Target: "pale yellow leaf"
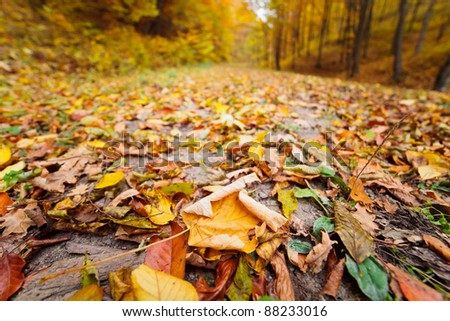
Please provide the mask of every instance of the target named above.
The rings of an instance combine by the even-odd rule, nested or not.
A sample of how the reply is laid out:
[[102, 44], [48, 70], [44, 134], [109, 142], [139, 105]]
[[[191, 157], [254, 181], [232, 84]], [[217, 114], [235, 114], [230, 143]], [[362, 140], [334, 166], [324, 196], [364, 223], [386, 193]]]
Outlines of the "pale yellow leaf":
[[95, 140], [87, 143], [88, 146], [92, 148], [96, 148], [103, 149], [108, 147], [108, 144], [100, 140]]
[[97, 183], [94, 188], [97, 189], [101, 189], [113, 186], [120, 182], [125, 176], [124, 172], [119, 171], [118, 172], [110, 173], [105, 174]]
[[192, 284], [186, 281], [163, 272], [161, 272], [153, 269], [143, 264], [131, 272], [131, 281], [132, 287], [135, 298], [140, 301], [198, 301], [198, 296], [197, 292]]

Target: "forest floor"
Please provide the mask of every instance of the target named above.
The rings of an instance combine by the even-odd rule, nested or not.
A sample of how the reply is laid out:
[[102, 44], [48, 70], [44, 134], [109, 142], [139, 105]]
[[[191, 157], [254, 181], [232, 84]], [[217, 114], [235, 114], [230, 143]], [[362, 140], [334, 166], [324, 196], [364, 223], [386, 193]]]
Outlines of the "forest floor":
[[[2, 68], [0, 103], [0, 246], [3, 252], [0, 263], [10, 271], [0, 279], [1, 298], [16, 300], [116, 299], [145, 299], [152, 297], [165, 300], [198, 298], [202, 300], [251, 300], [277, 298], [288, 300], [438, 300], [450, 298], [450, 97], [442, 93], [376, 86], [296, 74], [225, 65], [146, 71], [119, 77], [103, 77], [93, 74], [40, 73], [28, 68]], [[168, 294], [159, 288], [148, 288], [142, 280], [147, 278], [167, 281], [169, 273], [180, 287]], [[86, 252], [94, 262], [106, 259], [104, 263], [83, 270], [81, 286], [79, 270], [41, 282], [42, 278], [82, 266]], [[125, 254], [142, 246], [142, 252]], [[6, 283], [10, 285], [7, 290], [1, 288]], [[155, 269], [165, 273], [152, 274]]]

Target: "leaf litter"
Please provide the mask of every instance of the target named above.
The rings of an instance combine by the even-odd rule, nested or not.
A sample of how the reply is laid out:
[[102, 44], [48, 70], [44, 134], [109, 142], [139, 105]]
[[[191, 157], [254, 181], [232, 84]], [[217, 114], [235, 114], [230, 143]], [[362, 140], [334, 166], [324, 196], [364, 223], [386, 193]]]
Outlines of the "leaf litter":
[[[0, 243], [3, 250], [1, 262], [9, 272], [1, 275], [0, 290], [3, 299], [38, 298], [40, 278], [62, 279], [81, 270], [81, 284], [78, 291], [65, 293], [64, 300], [253, 300], [270, 297], [284, 300], [325, 299], [448, 299], [450, 284], [448, 264], [450, 199], [449, 189], [450, 139], [435, 125], [449, 122], [448, 97], [437, 93], [358, 85], [338, 81], [223, 66], [205, 68], [179, 68], [174, 76], [162, 71], [84, 82], [81, 76], [55, 74], [45, 82], [36, 74], [30, 74], [27, 89], [33, 98], [20, 100], [23, 85], [15, 73], [11, 74], [0, 107], [1, 128], [13, 128], [0, 136]], [[87, 235], [115, 252], [96, 261], [70, 254], [63, 244], [88, 249]], [[105, 273], [108, 262], [145, 250], [143, 261]], [[79, 257], [79, 268], [59, 270], [51, 268], [66, 259]], [[305, 117], [317, 124], [317, 128], [301, 129]], [[400, 102], [413, 99], [416, 103], [407, 108]], [[30, 285], [23, 286], [23, 278], [30, 278]], [[29, 247], [33, 242], [44, 246]], [[417, 245], [424, 255], [417, 254]]]

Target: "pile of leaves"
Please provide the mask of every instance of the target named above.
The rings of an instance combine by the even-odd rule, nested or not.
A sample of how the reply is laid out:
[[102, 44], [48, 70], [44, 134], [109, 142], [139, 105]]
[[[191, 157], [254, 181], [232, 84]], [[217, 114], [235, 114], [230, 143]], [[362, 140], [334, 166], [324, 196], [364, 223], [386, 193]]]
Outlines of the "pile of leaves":
[[[46, 280], [74, 271], [34, 270], [30, 262], [42, 249], [68, 240], [60, 232], [113, 235], [117, 241], [125, 241], [135, 247], [129, 252], [96, 263], [86, 254], [81, 271], [81, 289], [65, 298], [72, 300], [258, 300], [266, 299], [303, 300], [294, 279], [310, 276], [323, 279], [319, 295], [326, 299], [340, 299], [344, 280], [358, 286], [363, 298], [374, 300], [445, 300], [450, 292], [449, 248], [450, 192], [450, 98], [442, 94], [366, 86], [334, 80], [221, 66], [148, 72], [113, 78], [99, 78], [89, 74], [45, 76], [8, 72], [0, 98], [0, 243], [2, 248], [0, 286], [0, 299], [13, 298], [24, 282], [44, 276]], [[136, 269], [126, 266], [109, 274], [107, 282], [101, 282], [98, 274], [105, 262], [142, 251], [146, 253]]]

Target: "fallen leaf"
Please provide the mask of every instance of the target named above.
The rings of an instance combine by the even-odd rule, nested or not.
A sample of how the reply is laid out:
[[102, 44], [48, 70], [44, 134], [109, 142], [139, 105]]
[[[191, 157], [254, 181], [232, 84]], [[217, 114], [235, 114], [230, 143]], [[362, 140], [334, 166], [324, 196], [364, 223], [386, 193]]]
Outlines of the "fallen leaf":
[[118, 205], [119, 203], [128, 198], [138, 195], [140, 193], [136, 190], [134, 189], [130, 189], [121, 193], [112, 200], [108, 205], [109, 206], [114, 207]]
[[352, 176], [349, 180], [349, 185], [351, 189], [350, 196], [352, 199], [358, 202], [361, 202], [365, 204], [370, 204], [374, 202], [367, 196], [367, 195], [364, 189], [364, 187], [363, 183], [360, 178], [357, 179], [356, 177]]
[[369, 213], [366, 208], [358, 203], [355, 205], [356, 211], [351, 213], [360, 223], [362, 228], [368, 232], [371, 236], [375, 236], [378, 229], [378, 225], [375, 222], [375, 215]]
[[238, 264], [238, 259], [229, 259], [224, 261], [220, 261], [217, 266], [216, 273], [215, 285], [212, 289], [205, 280], [202, 276], [194, 285], [196, 289], [199, 296], [199, 301], [223, 301], [225, 296], [225, 292], [233, 282], [233, 280]]
[[294, 192], [294, 188], [289, 190], [279, 190], [277, 194], [278, 196], [278, 200], [282, 205], [282, 210], [285, 217], [289, 219], [290, 218], [292, 213], [298, 208], [298, 202]]
[[23, 161], [20, 161], [20, 162], [10, 165], [3, 169], [0, 173], [0, 180], [4, 179], [5, 175], [12, 171], [16, 171], [17, 172], [22, 170], [25, 169], [26, 165], [27, 164]]
[[368, 232], [363, 229], [359, 221], [346, 209], [345, 204], [335, 200], [334, 212], [335, 214], [335, 221], [336, 231], [344, 244], [347, 250], [359, 265], [373, 253], [373, 239]]
[[15, 202], [10, 198], [6, 192], [0, 192], [0, 216], [1, 216], [5, 215], [8, 211], [7, 207]]
[[286, 301], [295, 301], [295, 294], [294, 289], [286, 263], [283, 253], [277, 252], [272, 256], [272, 258], [270, 262], [273, 269], [275, 273], [274, 288], [276, 294], [281, 300]]
[[321, 242], [314, 246], [307, 256], [306, 258], [306, 262], [310, 268], [313, 274], [317, 274], [321, 271], [326, 260], [332, 248], [333, 244], [338, 243], [335, 241], [331, 241], [327, 232], [322, 230], [322, 238]]
[[96, 284], [91, 284], [89, 285], [84, 287], [77, 291], [77, 292], [67, 299], [67, 301], [102, 301], [103, 295], [103, 290]]
[[0, 228], [4, 228], [2, 235], [3, 237], [12, 234], [23, 234], [27, 232], [28, 228], [35, 225], [35, 224], [26, 214], [24, 209], [17, 209], [10, 212], [4, 216], [0, 219], [4, 221], [0, 224]]
[[300, 270], [301, 271], [305, 273], [308, 269], [308, 264], [307, 266], [306, 259], [307, 255], [303, 254], [301, 254], [295, 251], [288, 247], [287, 246], [286, 250], [288, 258], [291, 263], [292, 264], [298, 267]]
[[407, 300], [412, 301], [443, 301], [444, 299], [443, 295], [430, 287], [421, 282], [408, 273], [398, 268], [393, 265], [388, 263], [387, 266], [393, 274], [397, 281], [403, 294]]
[[0, 259], [0, 301], [5, 301], [9, 298], [16, 292], [20, 289], [24, 281], [24, 275], [22, 270], [26, 263], [19, 255], [12, 253], [3, 253]]
[[[183, 279], [185, 275], [186, 256], [187, 248], [186, 235], [182, 234], [177, 237], [155, 245], [147, 249], [143, 263], [155, 270], [161, 271], [179, 278]], [[183, 231], [182, 227], [177, 222], [171, 222], [171, 234], [174, 235]], [[150, 239], [155, 242], [163, 239], [157, 237]]]
[[122, 268], [118, 271], [109, 273], [109, 281], [111, 288], [111, 293], [113, 300], [118, 301], [136, 301], [132, 290], [131, 279], [131, 270], [128, 268]]
[[9, 147], [5, 145], [0, 145], [0, 166], [1, 166], [9, 162], [11, 158], [11, 151]]
[[320, 293], [329, 295], [335, 298], [339, 289], [344, 271], [345, 265], [345, 258], [342, 258], [335, 266], [327, 278], [327, 279], [326, 283], [324, 287], [320, 292]]
[[96, 189], [101, 189], [113, 186], [120, 182], [125, 176], [124, 172], [119, 171], [118, 172], [110, 173], [105, 174], [97, 183], [94, 187]]
[[192, 284], [184, 280], [156, 270], [152, 269], [146, 265], [142, 264], [131, 272], [131, 280], [133, 292], [136, 299], [140, 301], [198, 301], [198, 295]]
[[263, 297], [267, 295], [267, 282], [266, 278], [265, 273], [256, 274], [256, 277], [253, 277], [253, 282], [252, 295], [251, 297], [253, 301], [256, 301]]
[[385, 175], [381, 179], [369, 181], [366, 183], [369, 187], [375, 185], [385, 187], [389, 192], [391, 194], [399, 200], [410, 206], [418, 206], [421, 204], [417, 200], [415, 196], [413, 195], [414, 189], [410, 186], [406, 184], [401, 183], [401, 181], [397, 178], [395, 178], [389, 175]]
[[345, 264], [350, 275], [355, 278], [361, 291], [372, 300], [376, 301], [385, 300], [388, 294], [389, 289], [388, 282], [388, 276], [380, 262], [375, 257], [371, 256], [366, 259], [360, 264], [356, 263], [351, 256], [347, 255]]
[[447, 175], [450, 170], [450, 157], [439, 154], [434, 152], [426, 151], [422, 152], [410, 151], [406, 151], [406, 156], [408, 160], [418, 171], [421, 179], [426, 180], [436, 178], [445, 175]]
[[310, 243], [304, 242], [297, 240], [290, 239], [287, 243], [286, 247], [300, 254], [307, 254], [311, 251], [312, 247], [312, 246]]
[[233, 282], [230, 286], [225, 295], [232, 301], [248, 301], [252, 293], [253, 283], [250, 274], [250, 269], [246, 260], [243, 256], [241, 256], [236, 271]]
[[171, 221], [176, 217], [176, 213], [172, 210], [172, 202], [170, 198], [165, 194], [158, 190], [152, 190], [144, 193], [148, 200], [149, 200], [150, 204], [143, 206], [150, 220], [153, 224], [160, 225], [164, 225]]
[[432, 236], [428, 235], [424, 235], [423, 238], [427, 246], [438, 254], [448, 262], [450, 262], [450, 250], [448, 246], [444, 243], [438, 239]]
[[329, 217], [325, 216], [322, 216], [315, 220], [313, 224], [312, 235], [319, 239], [320, 236], [322, 231], [327, 231], [325, 232], [331, 233], [335, 230], [335, 226], [333, 222]]

